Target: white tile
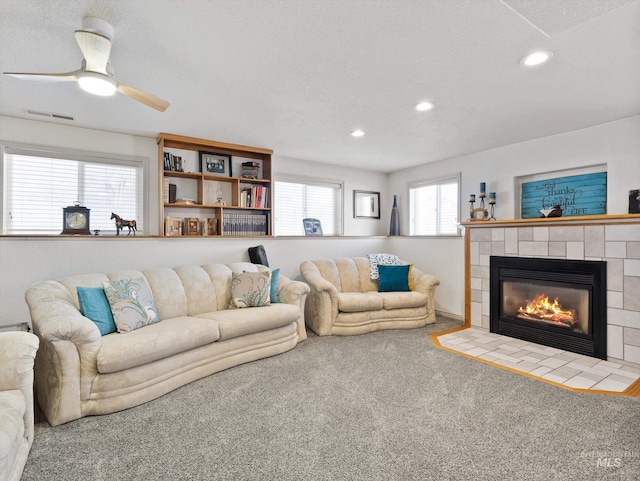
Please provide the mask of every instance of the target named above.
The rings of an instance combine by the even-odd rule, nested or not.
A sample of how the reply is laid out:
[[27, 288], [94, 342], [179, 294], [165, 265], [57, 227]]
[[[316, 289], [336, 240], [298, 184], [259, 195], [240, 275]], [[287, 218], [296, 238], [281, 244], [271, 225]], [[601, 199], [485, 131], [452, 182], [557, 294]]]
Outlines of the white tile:
[[519, 255], [524, 256], [548, 256], [548, 242], [519, 241]]
[[605, 242], [605, 256], [612, 258], [626, 258], [626, 242]]
[[584, 242], [566, 242], [566, 258], [576, 260], [584, 260]]
[[534, 227], [533, 230], [533, 239], [534, 241], [538, 241], [547, 242], [549, 239], [549, 228], [547, 227]]
[[474, 326], [482, 326], [482, 304], [477, 302], [471, 302], [471, 324]]
[[640, 311], [632, 311], [619, 309], [607, 308], [607, 320], [608, 324], [627, 327], [636, 328], [640, 328]]
[[624, 357], [623, 338], [623, 328], [620, 326], [615, 326], [612, 324], [607, 324], [607, 355], [613, 357], [621, 359]]
[[633, 276], [640, 277], [640, 259], [624, 259], [624, 268], [623, 272], [624, 276]]
[[479, 263], [479, 243], [477, 242], [470, 242], [469, 246], [470, 260], [470, 264], [473, 265], [478, 265]]
[[512, 254], [518, 254], [518, 233], [516, 228], [510, 228], [505, 230], [505, 239], [504, 237], [505, 245], [505, 253]]
[[553, 358], [548, 358], [538, 361], [538, 364], [545, 366], [551, 367], [551, 368], [555, 369], [568, 363], [566, 362], [569, 362], [561, 359]]
[[625, 225], [609, 225], [605, 226], [605, 241], [637, 241], [640, 237], [640, 224], [629, 224]]
[[490, 316], [490, 293], [487, 291], [483, 291], [482, 294], [482, 315], [485, 316]]
[[556, 382], [561, 384], [568, 380], [564, 377], [556, 375], [549, 373], [548, 373], [541, 376], [540, 375], [541, 378]]
[[535, 370], [530, 372], [530, 374], [540, 377], [541, 377], [549, 372], [553, 370], [553, 368], [545, 366], [541, 366], [536, 369]]
[[557, 241], [555, 242], [549, 242], [549, 256], [557, 258], [559, 257], [562, 258], [566, 257], [566, 242]]
[[557, 226], [550, 230], [549, 241], [584, 241], [584, 226]]
[[607, 291], [607, 307], [622, 309], [623, 307], [623, 293], [616, 291]]
[[482, 279], [476, 278], [472, 278], [470, 279], [471, 283], [471, 289], [480, 290], [481, 290], [482, 286]]
[[505, 229], [503, 228], [495, 228], [493, 229], [492, 230], [492, 241], [504, 241], [505, 239]]
[[505, 252], [505, 245], [504, 241], [495, 241], [493, 242], [492, 243], [492, 248], [491, 255], [498, 256], [504, 256]]
[[484, 254], [480, 254], [479, 256], [479, 260], [478, 265], [483, 266], [490, 266], [490, 255]]
[[585, 256], [600, 258], [604, 257], [604, 226], [585, 226]]
[[476, 356], [476, 357], [489, 352], [489, 351], [480, 347], [476, 347], [472, 349], [463, 352], [466, 354], [472, 356]]
[[615, 291], [623, 291], [623, 259], [606, 259], [607, 263], [607, 289]]
[[577, 375], [563, 383], [566, 386], [579, 389], [589, 389], [598, 382], [578, 375]]
[[592, 386], [591, 389], [596, 390], [613, 391], [617, 392], [621, 392], [627, 389], [631, 383], [626, 384], [609, 378], [607, 378], [602, 381]]
[[640, 347], [626, 344], [624, 346], [624, 360], [627, 361], [640, 364]]

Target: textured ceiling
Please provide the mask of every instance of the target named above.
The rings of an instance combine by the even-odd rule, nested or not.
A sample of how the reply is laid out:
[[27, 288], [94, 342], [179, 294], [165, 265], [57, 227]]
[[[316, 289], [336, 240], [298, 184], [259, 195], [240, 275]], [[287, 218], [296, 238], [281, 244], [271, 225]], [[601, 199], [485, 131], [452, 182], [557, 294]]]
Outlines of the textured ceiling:
[[[116, 28], [111, 63], [122, 82], [171, 100], [172, 106], [163, 114], [121, 95], [102, 99], [82, 92], [75, 83], [31, 83], [0, 75], [0, 115], [36, 119], [27, 109], [70, 115], [75, 121], [47, 119], [51, 122], [154, 137], [161, 131], [274, 149], [277, 155], [373, 169], [385, 172], [581, 128], [640, 114], [640, 1], [634, 0], [251, 0], [100, 0], [1, 0], [0, 5], [0, 71], [68, 72], [79, 68], [82, 57], [73, 35], [85, 16], [97, 16]], [[523, 55], [538, 48], [555, 51], [551, 63], [526, 71], [517, 63]], [[415, 112], [412, 105], [427, 98], [437, 105], [431, 112]], [[356, 140], [348, 135], [356, 127], [368, 134]]]

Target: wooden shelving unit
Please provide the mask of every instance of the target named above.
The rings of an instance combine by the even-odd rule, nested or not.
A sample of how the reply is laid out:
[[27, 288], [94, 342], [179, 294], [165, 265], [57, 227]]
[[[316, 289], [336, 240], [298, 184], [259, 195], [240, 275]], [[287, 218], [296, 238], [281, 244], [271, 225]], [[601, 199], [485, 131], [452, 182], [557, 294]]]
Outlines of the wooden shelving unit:
[[[163, 226], [161, 236], [169, 236], [165, 222], [168, 217], [176, 219], [197, 218], [203, 223], [204, 219], [217, 218], [217, 237], [272, 236], [272, 220], [271, 209], [273, 196], [271, 162], [272, 150], [163, 133], [158, 135], [158, 159], [160, 172], [159, 205], [160, 225]], [[257, 179], [208, 174], [200, 172], [181, 172], [164, 169], [164, 152], [168, 149], [191, 151], [198, 158], [200, 152], [206, 152], [230, 155], [232, 164], [244, 161], [257, 161], [260, 165], [261, 176]], [[165, 179], [181, 185], [192, 193], [194, 203], [182, 204], [165, 202]], [[261, 192], [262, 198], [261, 207], [244, 207], [244, 201], [248, 196], [244, 191], [252, 191], [254, 200]], [[224, 190], [225, 205], [220, 205], [211, 193], [214, 189], [218, 191]], [[202, 226], [197, 236], [204, 235]], [[181, 235], [188, 235], [186, 227]], [[199, 171], [199, 163], [195, 166]]]

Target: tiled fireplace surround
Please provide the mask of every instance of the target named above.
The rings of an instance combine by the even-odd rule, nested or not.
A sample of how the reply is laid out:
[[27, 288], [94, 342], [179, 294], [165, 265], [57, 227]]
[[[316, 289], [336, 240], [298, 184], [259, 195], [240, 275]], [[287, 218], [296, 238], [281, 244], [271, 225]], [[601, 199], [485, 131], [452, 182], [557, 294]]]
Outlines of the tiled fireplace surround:
[[490, 310], [489, 279], [490, 275], [489, 260], [491, 255], [607, 261], [607, 355], [609, 360], [620, 360], [640, 365], [640, 218], [620, 216], [620, 218], [589, 220], [582, 218], [556, 220], [508, 221], [465, 223], [468, 267], [467, 316], [471, 325], [489, 329]]

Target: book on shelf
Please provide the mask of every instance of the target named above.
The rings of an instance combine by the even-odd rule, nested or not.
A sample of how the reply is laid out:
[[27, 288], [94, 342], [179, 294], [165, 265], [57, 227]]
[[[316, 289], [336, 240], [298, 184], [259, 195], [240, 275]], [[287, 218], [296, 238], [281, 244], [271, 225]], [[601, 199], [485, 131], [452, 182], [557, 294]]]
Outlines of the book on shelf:
[[184, 162], [181, 156], [175, 155], [169, 152], [164, 152], [163, 157], [164, 155], [164, 171], [171, 171], [184, 172]]
[[269, 208], [269, 187], [259, 185], [255, 185], [257, 186], [245, 187], [240, 191], [240, 207], [259, 208]]
[[225, 236], [251, 236], [268, 235], [268, 214], [256, 214], [224, 213], [222, 223], [222, 234]]

